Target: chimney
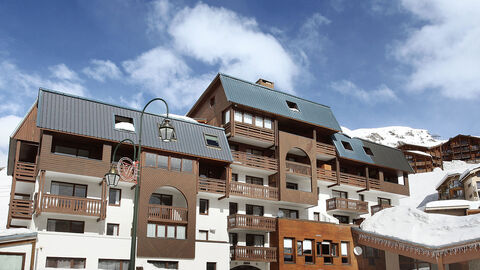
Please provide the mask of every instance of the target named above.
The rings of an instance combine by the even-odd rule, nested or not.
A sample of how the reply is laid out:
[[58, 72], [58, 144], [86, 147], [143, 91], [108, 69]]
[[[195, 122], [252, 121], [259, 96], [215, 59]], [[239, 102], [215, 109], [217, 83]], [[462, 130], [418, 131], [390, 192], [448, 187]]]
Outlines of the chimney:
[[274, 89], [274, 83], [270, 81], [269, 81], [261, 78], [257, 80], [256, 84], [257, 84], [267, 87], [271, 89]]

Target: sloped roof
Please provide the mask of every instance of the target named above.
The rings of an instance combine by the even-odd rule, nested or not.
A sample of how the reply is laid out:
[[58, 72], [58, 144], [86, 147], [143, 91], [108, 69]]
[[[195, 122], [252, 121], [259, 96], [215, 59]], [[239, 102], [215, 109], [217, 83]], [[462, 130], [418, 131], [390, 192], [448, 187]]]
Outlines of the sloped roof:
[[[339, 157], [363, 162], [407, 172], [413, 173], [412, 169], [401, 150], [361, 139], [357, 138], [351, 138], [341, 133], [332, 134], [332, 139], [337, 150]], [[352, 150], [345, 149], [341, 141], [349, 142], [352, 147]], [[367, 147], [371, 149], [373, 156], [367, 154], [363, 147]]]
[[[39, 89], [38, 105], [37, 126], [42, 128], [114, 141], [120, 141], [127, 138], [137, 142], [141, 111], [118, 106], [84, 98], [44, 89]], [[177, 141], [173, 142], [163, 142], [158, 137], [158, 125], [163, 122], [164, 117], [145, 112], [143, 123], [142, 145], [163, 150], [231, 162], [233, 160], [223, 128], [215, 127], [174, 118], [170, 118], [172, 126], [176, 129]], [[137, 132], [132, 132], [115, 129], [115, 115], [132, 118]], [[212, 148], [206, 146], [203, 133], [218, 136], [221, 149]]]
[[[339, 132], [341, 129], [330, 107], [300, 98], [280, 91], [271, 89], [254, 83], [245, 81], [231, 76], [219, 73], [219, 77], [226, 95], [228, 101], [286, 117], [325, 127]], [[287, 105], [286, 100], [297, 104], [298, 111], [292, 111]]]

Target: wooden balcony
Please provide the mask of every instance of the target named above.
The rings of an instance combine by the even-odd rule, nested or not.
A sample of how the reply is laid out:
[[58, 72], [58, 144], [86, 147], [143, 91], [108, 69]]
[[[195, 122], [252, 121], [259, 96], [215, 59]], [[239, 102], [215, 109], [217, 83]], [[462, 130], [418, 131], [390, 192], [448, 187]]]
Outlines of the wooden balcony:
[[278, 200], [279, 196], [279, 188], [270, 187], [259, 185], [245, 183], [237, 182], [230, 182], [230, 195], [234, 195], [252, 198], [270, 200]]
[[277, 248], [273, 247], [264, 247], [242, 246], [231, 246], [230, 248], [231, 260], [242, 261], [248, 261], [271, 262], [277, 262]]
[[332, 182], [337, 182], [336, 173], [336, 171], [330, 170], [326, 170], [321, 168], [317, 168], [317, 179], [320, 180]]
[[[364, 188], [366, 187], [366, 177], [345, 173], [340, 173], [340, 183], [343, 184]], [[320, 180], [332, 182], [337, 182], [337, 177], [336, 171], [330, 170], [326, 170], [321, 168], [317, 168], [317, 179]], [[381, 188], [380, 184], [380, 180], [372, 178], [369, 179], [370, 188], [380, 190]]]
[[104, 206], [102, 200], [98, 199], [83, 198], [77, 197], [63, 196], [47, 194], [42, 194], [41, 199], [40, 212], [52, 212], [57, 213], [78, 215], [89, 216], [97, 216], [104, 219], [105, 211]]
[[268, 232], [276, 230], [276, 218], [259, 216], [248, 215], [236, 214], [228, 216], [228, 230], [240, 229], [260, 231], [266, 231]]
[[186, 208], [177, 207], [160, 205], [150, 204], [148, 207], [148, 220], [151, 221], [167, 222], [176, 223], [187, 223], [188, 219], [188, 209]]
[[385, 204], [380, 204], [382, 205], [377, 205], [371, 206], [371, 215], [373, 215], [378, 212], [384, 209], [392, 207], [391, 205]]
[[339, 198], [332, 198], [327, 200], [326, 201], [326, 205], [327, 211], [336, 211], [349, 212], [357, 214], [367, 214], [368, 212], [368, 203], [363, 201], [349, 199]]
[[17, 161], [16, 164], [14, 174], [14, 178], [17, 180], [22, 181], [35, 182], [36, 180], [36, 164], [34, 163], [23, 162]]
[[311, 166], [306, 164], [296, 162], [292, 161], [285, 161], [286, 165], [286, 172], [304, 176], [311, 177]]
[[319, 142], [316, 143], [316, 148], [317, 154], [332, 156], [332, 158], [336, 156], [336, 151], [335, 146], [332, 145]]
[[33, 200], [32, 200], [13, 199], [13, 200], [10, 206], [11, 217], [13, 218], [26, 219], [31, 219], [32, 216], [34, 211], [34, 204]]
[[199, 177], [198, 190], [199, 191], [215, 193], [220, 194], [225, 194], [226, 190], [226, 182], [225, 180], [202, 177]]
[[236, 151], [232, 151], [232, 155], [234, 160], [233, 164], [238, 165], [259, 169], [273, 171], [277, 171], [278, 167], [277, 160], [269, 157], [251, 154], [244, 152]]
[[238, 122], [231, 122], [224, 125], [225, 132], [226, 134], [231, 133], [231, 125], [234, 124], [234, 137], [245, 137], [253, 139], [271, 143], [273, 144], [275, 139], [274, 130], [272, 129], [261, 128], [251, 124], [247, 124]]

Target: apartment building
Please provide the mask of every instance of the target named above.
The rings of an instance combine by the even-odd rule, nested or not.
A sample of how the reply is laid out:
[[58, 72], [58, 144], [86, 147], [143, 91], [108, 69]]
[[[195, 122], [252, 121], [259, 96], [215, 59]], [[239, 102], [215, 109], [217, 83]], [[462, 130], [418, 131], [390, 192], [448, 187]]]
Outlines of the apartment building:
[[[413, 172], [400, 150], [344, 135], [330, 107], [274, 90], [273, 83], [263, 80], [253, 83], [219, 73], [186, 115], [199, 121], [176, 118], [170, 119], [176, 133], [176, 141], [166, 143], [159, 138], [158, 127], [165, 117], [147, 113], [144, 118], [137, 244], [137, 269], [315, 269], [325, 266], [331, 269], [359, 269], [353, 250], [355, 245], [350, 229], [367, 217], [385, 208], [397, 205], [399, 199], [409, 195], [408, 174]], [[133, 157], [133, 147], [123, 144], [112, 158], [113, 147], [125, 138], [138, 142], [140, 111], [48, 90], [40, 89], [37, 101], [10, 139], [8, 172], [13, 178], [8, 223], [8, 227], [25, 227], [37, 232], [36, 268], [127, 269], [130, 249], [135, 182], [121, 180], [117, 187], [108, 187], [103, 176], [120, 157]]]
[[442, 157], [444, 161], [458, 160], [462, 160], [467, 162], [476, 163], [480, 162], [480, 137], [460, 134], [452, 138], [438, 147], [441, 147]]
[[439, 144], [439, 146], [429, 147], [412, 144], [401, 143], [397, 148], [401, 150], [404, 154], [410, 165], [415, 172], [416, 173], [431, 172], [434, 168], [438, 167], [443, 168], [442, 155], [442, 149]]

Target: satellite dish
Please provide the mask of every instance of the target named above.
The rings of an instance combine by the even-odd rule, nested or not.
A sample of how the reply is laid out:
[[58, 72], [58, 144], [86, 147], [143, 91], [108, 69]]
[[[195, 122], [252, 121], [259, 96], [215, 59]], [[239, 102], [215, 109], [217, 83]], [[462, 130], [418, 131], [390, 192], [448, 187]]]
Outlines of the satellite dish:
[[363, 252], [362, 248], [358, 246], [356, 246], [353, 251], [355, 255], [360, 256]]

